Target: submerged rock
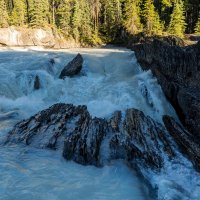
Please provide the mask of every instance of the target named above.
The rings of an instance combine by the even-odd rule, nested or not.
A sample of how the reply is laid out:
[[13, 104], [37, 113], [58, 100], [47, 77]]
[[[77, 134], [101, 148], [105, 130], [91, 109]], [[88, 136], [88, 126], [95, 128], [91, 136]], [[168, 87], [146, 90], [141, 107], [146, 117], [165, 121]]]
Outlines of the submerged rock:
[[166, 96], [170, 101], [176, 110], [183, 125], [193, 134], [196, 139], [196, 141], [200, 141], [200, 84], [199, 80], [200, 74], [200, 41], [196, 45], [185, 47], [176, 46], [176, 42], [170, 42], [166, 38], [164, 41], [160, 39], [155, 39], [143, 44], [134, 45], [133, 49], [137, 58], [143, 69], [147, 70], [151, 69], [153, 73], [157, 78]]
[[71, 76], [69, 77], [79, 74], [82, 68], [83, 62], [83, 58], [79, 53], [72, 61], [67, 64], [61, 72], [60, 76], [59, 77], [60, 79], [64, 79], [67, 76]]
[[50, 64], [53, 65], [56, 63], [54, 58], [51, 58], [49, 61]]
[[41, 86], [40, 84], [40, 80], [38, 75], [36, 75], [34, 83], [34, 90], [39, 90]]

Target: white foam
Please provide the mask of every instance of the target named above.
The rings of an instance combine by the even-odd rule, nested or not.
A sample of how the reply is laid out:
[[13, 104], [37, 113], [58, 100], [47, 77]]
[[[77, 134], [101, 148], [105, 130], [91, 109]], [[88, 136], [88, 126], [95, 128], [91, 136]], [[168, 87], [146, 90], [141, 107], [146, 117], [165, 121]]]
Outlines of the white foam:
[[[75, 50], [69, 53], [51, 52], [26, 52], [22, 53], [18, 52], [4, 52], [0, 58], [4, 62], [0, 64], [0, 70], [3, 69], [6, 76], [0, 77], [1, 84], [0, 88], [0, 92], [2, 96], [13, 99], [14, 107], [17, 107], [23, 98], [27, 99], [23, 102], [25, 108], [32, 107], [34, 103], [31, 99], [37, 102], [41, 102], [41, 110], [44, 105], [50, 105], [58, 102], [73, 103], [77, 105], [82, 104], [87, 105], [89, 110], [93, 116], [102, 117], [106, 117], [112, 114], [116, 110], [120, 110], [124, 111], [128, 108], [132, 107], [144, 111], [144, 113], [160, 121], [163, 114], [174, 115], [174, 111], [170, 105], [166, 100], [160, 88], [150, 72], [142, 72], [139, 67], [134, 57], [134, 53], [123, 49], [116, 50], [112, 49], [93, 49], [91, 50], [85, 49], [81, 51], [85, 61], [83, 71], [85, 75], [80, 77], [70, 78], [63, 80], [58, 79], [59, 74], [65, 64], [71, 60], [77, 53]], [[148, 102], [141, 92], [140, 87], [141, 82], [145, 85], [152, 99], [154, 107], [149, 106]], [[38, 75], [41, 82], [41, 90], [33, 93], [34, 78]], [[52, 57], [56, 63], [53, 67], [49, 61]], [[5, 107], [2, 99], [0, 108]], [[38, 111], [37, 106], [35, 106], [35, 112]], [[12, 60], [8, 59], [11, 54]]]
[[[55, 103], [60, 102], [87, 105], [92, 116], [103, 117], [109, 117], [114, 111], [119, 110], [124, 111], [128, 108], [137, 108], [153, 118], [157, 121], [162, 122], [162, 115], [167, 114], [176, 117], [175, 112], [164, 96], [162, 91], [156, 80], [152, 75], [150, 71], [146, 72], [142, 71], [137, 63], [133, 52], [123, 49], [84, 49], [66, 50], [65, 52], [55, 51], [37, 52], [29, 49], [27, 52], [13, 51], [1, 51], [0, 56], [0, 116], [7, 116], [6, 113], [15, 112], [18, 114], [9, 120], [0, 121], [0, 137], [18, 121], [22, 119], [27, 118], [39, 111], [44, 109]], [[67, 193], [71, 199], [79, 199], [84, 196], [87, 199], [94, 199], [94, 195], [89, 192], [94, 191], [95, 198], [106, 199], [132, 199], [132, 196], [137, 195], [137, 191], [132, 188], [135, 184], [128, 174], [127, 169], [115, 166], [107, 167], [101, 170], [92, 167], [86, 168], [72, 164], [57, 163], [48, 153], [40, 160], [40, 153], [34, 157], [34, 154], [29, 155], [30, 159], [25, 157], [25, 161], [10, 160], [6, 157], [7, 161], [0, 162], [0, 170], [5, 178], [0, 179], [0, 192], [4, 197], [12, 199], [16, 196], [19, 200], [27, 199], [27, 190], [29, 193], [29, 200], [34, 194], [38, 197], [33, 199], [64, 199]], [[151, 171], [145, 176], [158, 188], [159, 199], [165, 200], [180, 199], [187, 200], [191, 199], [195, 200], [199, 199], [199, 176], [194, 170], [190, 162], [179, 155], [176, 162], [173, 162], [165, 160], [165, 167], [161, 173], [155, 173]], [[79, 51], [84, 57], [83, 75], [72, 78], [67, 78], [63, 80], [58, 79], [59, 75], [65, 64], [69, 62]], [[33, 87], [36, 74], [40, 80], [41, 89], [35, 92]], [[50, 62], [50, 59], [54, 59], [55, 63], [53, 66]], [[49, 191], [48, 188], [55, 188], [55, 191]], [[114, 175], [115, 170], [122, 170]], [[105, 149], [101, 151], [106, 156]], [[70, 195], [75, 195], [76, 198], [71, 198]], [[72, 171], [71, 176], [67, 171]], [[18, 185], [18, 189], [12, 189]], [[54, 196], [60, 192], [60, 196]], [[0, 157], [4, 154], [0, 152]], [[87, 180], [89, 184], [84, 184]], [[106, 140], [104, 146], [107, 146]], [[93, 178], [100, 176], [100, 178]]]

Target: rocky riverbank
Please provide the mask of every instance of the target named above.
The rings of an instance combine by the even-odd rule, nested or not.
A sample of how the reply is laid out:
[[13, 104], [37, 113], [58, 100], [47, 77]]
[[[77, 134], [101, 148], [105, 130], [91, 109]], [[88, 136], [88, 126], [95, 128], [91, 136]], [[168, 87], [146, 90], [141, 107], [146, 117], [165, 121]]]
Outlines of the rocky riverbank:
[[80, 44], [78, 44], [72, 39], [67, 40], [63, 37], [64, 36], [56, 31], [56, 30], [48, 28], [49, 29], [33, 28], [22, 28], [11, 27], [7, 28], [0, 28], [0, 46], [15, 47], [25, 47], [32, 46], [50, 48], [58, 49], [62, 49], [80, 47]]
[[182, 123], [195, 138], [198, 143], [200, 138], [200, 84], [199, 80], [200, 74], [200, 42], [194, 45], [188, 46], [182, 46], [178, 45], [171, 40], [161, 39], [149, 39], [144, 42], [132, 46], [132, 48], [135, 52], [138, 61], [144, 70], [148, 70], [150, 69], [157, 78], [165, 94], [168, 99], [172, 104], [176, 110]]

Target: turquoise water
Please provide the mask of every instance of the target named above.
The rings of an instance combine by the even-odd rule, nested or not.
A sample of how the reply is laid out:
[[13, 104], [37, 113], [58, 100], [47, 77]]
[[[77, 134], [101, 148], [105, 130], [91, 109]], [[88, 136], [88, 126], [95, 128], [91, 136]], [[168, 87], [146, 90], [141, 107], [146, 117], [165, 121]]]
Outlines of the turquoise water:
[[[149, 71], [144, 73], [137, 63], [133, 52], [125, 49], [91, 49], [69, 50], [64, 52], [58, 51], [50, 51], [42, 52], [29, 50], [17, 51], [0, 51], [0, 142], [9, 130], [13, 128], [14, 124], [44, 109], [57, 102], [72, 103], [76, 105], [87, 105], [88, 109], [93, 116], [108, 118], [114, 111], [119, 110], [123, 112], [128, 108], [137, 108], [157, 121], [162, 122], [162, 115], [167, 114], [176, 117], [175, 112], [164, 96], [162, 91], [156, 80]], [[149, 200], [148, 190], [143, 180], [139, 177], [135, 171], [131, 170], [121, 161], [110, 163], [102, 168], [98, 168], [91, 166], [82, 166], [75, 163], [65, 161], [61, 156], [61, 152], [35, 149], [18, 145], [13, 147], [0, 146], [0, 200], [96, 200]], [[159, 200], [200, 200], [200, 178], [199, 174], [195, 172], [191, 163], [177, 152], [177, 159], [172, 161], [165, 160], [164, 166], [161, 172], [154, 172], [144, 169], [143, 173], [146, 179], [150, 182], [157, 192]], [[60, 73], [64, 65], [70, 61], [78, 52], [81, 52], [84, 58], [84, 65], [81, 75], [73, 78], [67, 78], [63, 80], [58, 79]], [[41, 89], [34, 92], [34, 81], [36, 75], [39, 76]], [[55, 61], [54, 66], [50, 63], [51, 58]], [[106, 149], [102, 152], [106, 153]]]

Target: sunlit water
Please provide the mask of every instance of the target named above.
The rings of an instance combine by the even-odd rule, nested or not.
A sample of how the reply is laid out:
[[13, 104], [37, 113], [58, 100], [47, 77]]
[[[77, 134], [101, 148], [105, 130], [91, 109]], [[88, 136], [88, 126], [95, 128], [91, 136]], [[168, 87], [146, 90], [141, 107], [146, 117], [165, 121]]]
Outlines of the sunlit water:
[[[94, 116], [108, 118], [115, 110], [120, 110], [124, 112], [127, 108], [136, 108], [143, 111], [147, 115], [162, 123], [162, 115], [167, 114], [176, 117], [174, 110], [165, 98], [156, 80], [149, 71], [144, 73], [137, 63], [133, 52], [123, 49], [115, 49], [89, 49], [71, 50], [63, 52], [59, 51], [42, 51], [40, 52], [31, 50], [15, 51], [6, 51], [4, 50], [0, 52], [0, 138], [4, 137], [14, 124], [22, 119], [27, 118], [39, 111], [57, 102], [72, 103], [76, 105], [87, 105], [89, 111]], [[38, 200], [42, 199], [63, 200], [75, 200], [84, 199], [91, 200], [95, 199], [104, 200], [149, 200], [147, 188], [142, 179], [132, 170], [128, 169], [122, 161], [111, 163], [100, 169], [89, 166], [81, 166], [71, 162], [67, 162], [60, 157], [61, 153], [43, 150], [38, 150], [27, 147], [16, 146], [14, 147], [0, 147], [0, 199], [5, 200]], [[184, 158], [180, 155], [178, 161], [167, 163], [163, 169], [162, 173], [157, 174], [152, 172], [147, 172], [145, 176], [152, 182], [154, 187], [158, 189], [158, 195], [159, 199], [168, 200], [182, 199], [186, 200], [193, 199], [200, 199], [199, 191], [200, 187], [199, 175], [195, 173], [191, 164]], [[69, 62], [79, 51], [84, 56], [84, 66], [81, 75], [63, 80], [58, 79], [59, 75], [65, 64]], [[34, 91], [34, 81], [37, 74], [39, 76], [41, 87], [39, 91]], [[55, 64], [50, 63], [51, 59], [55, 60]]]

